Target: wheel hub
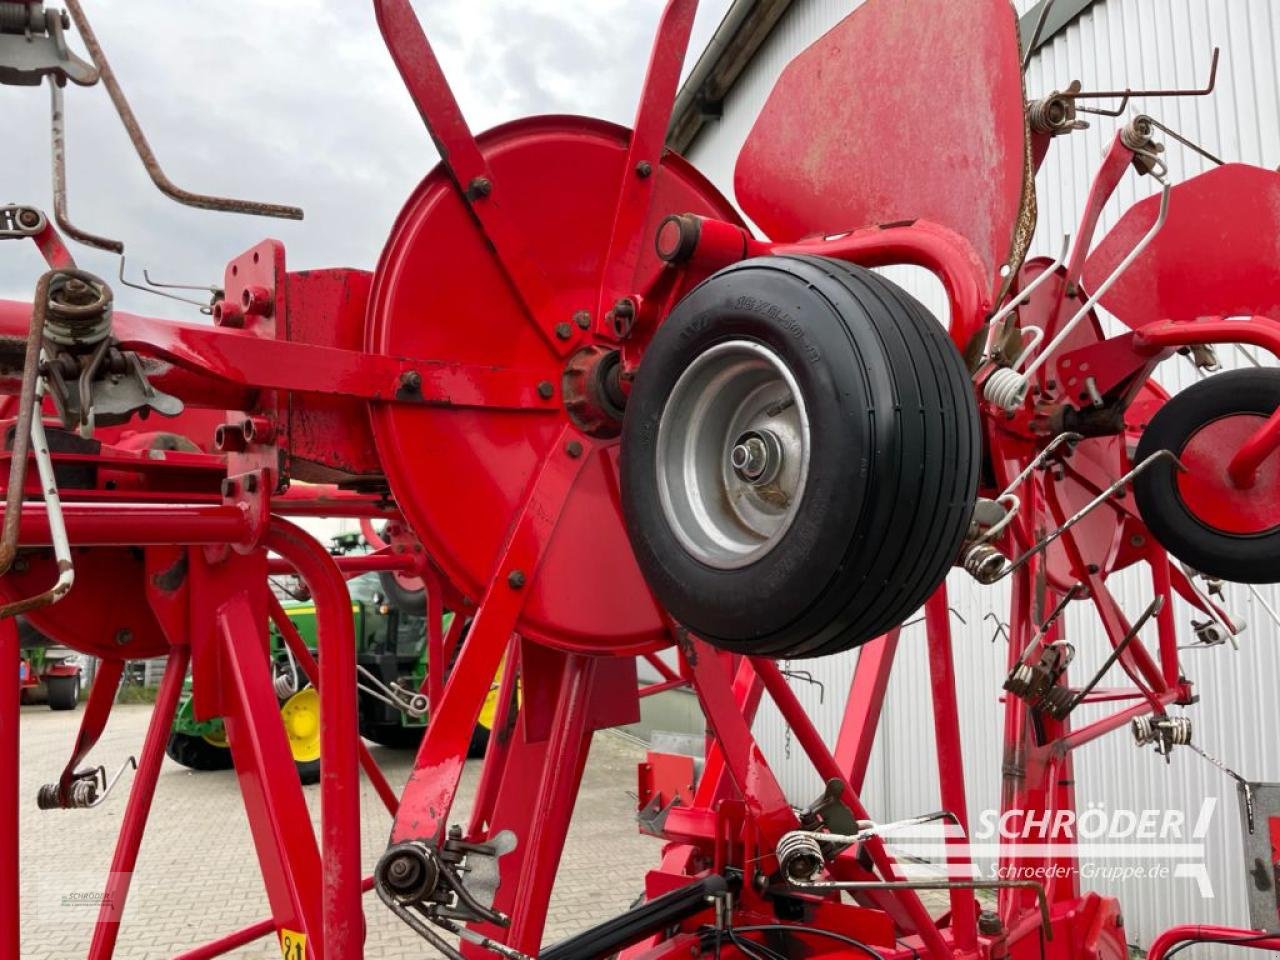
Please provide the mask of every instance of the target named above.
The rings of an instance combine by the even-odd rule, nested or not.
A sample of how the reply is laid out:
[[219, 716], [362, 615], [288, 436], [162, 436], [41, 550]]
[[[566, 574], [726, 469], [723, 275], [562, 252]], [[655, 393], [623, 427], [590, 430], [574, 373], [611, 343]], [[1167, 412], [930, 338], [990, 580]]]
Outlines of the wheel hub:
[[737, 569], [760, 559], [780, 541], [791, 524], [802, 497], [808, 474], [811, 438], [803, 397], [788, 367], [774, 352], [754, 341], [736, 340], [719, 343], [699, 356], [681, 376], [662, 415], [658, 439], [658, 488], [664, 512], [683, 547], [700, 562], [721, 569]]

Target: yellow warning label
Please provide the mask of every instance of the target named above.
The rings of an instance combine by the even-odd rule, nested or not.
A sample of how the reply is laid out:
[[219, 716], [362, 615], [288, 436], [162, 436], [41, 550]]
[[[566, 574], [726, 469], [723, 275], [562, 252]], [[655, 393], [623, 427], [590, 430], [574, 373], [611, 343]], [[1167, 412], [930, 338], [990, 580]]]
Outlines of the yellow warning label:
[[284, 960], [306, 960], [307, 953], [306, 946], [307, 938], [305, 934], [282, 927], [279, 932], [281, 952]]

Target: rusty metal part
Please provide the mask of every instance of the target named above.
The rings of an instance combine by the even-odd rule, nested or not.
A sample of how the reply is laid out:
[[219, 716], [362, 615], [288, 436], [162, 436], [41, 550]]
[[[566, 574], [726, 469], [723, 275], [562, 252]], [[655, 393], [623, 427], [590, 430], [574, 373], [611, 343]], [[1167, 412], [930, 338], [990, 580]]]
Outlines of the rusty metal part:
[[1122, 101], [1114, 112], [1106, 115], [1119, 115], [1132, 98], [1145, 98], [1196, 97], [1206, 96], [1214, 92], [1221, 48], [1215, 47], [1212, 56], [1210, 74], [1206, 85], [1202, 88], [1180, 88], [1135, 90], [1131, 88], [1108, 91], [1077, 91], [1061, 94], [1075, 100], [1088, 99], [1118, 99]]
[[41, 345], [48, 310], [50, 283], [62, 271], [52, 270], [42, 275], [37, 283], [33, 301], [32, 315], [26, 345], [18, 413], [13, 442], [2, 532], [0, 532], [0, 575], [6, 573], [12, 565], [16, 553], [23, 489], [25, 484], [32, 418], [35, 411], [37, 378]]
[[1056, 0], [1045, 0], [1032, 35], [1024, 51], [1022, 63], [1022, 71], [1025, 75], [1032, 58], [1038, 46], [1050, 13]]
[[47, 220], [42, 212], [37, 208], [23, 205], [9, 204], [0, 206], [0, 239], [22, 239], [35, 236], [47, 226]]
[[1080, 81], [1073, 81], [1065, 91], [1054, 91], [1039, 100], [1027, 103], [1028, 122], [1032, 131], [1053, 137], [1063, 135], [1079, 129], [1086, 129], [1089, 124], [1077, 118], [1078, 108], [1073, 97], [1080, 89]]
[[620, 433], [626, 398], [619, 380], [622, 371], [619, 352], [600, 345], [594, 345], [582, 349], [569, 359], [562, 377], [562, 391], [566, 410], [570, 418], [583, 432], [595, 437], [608, 438], [616, 437]]
[[1150, 124], [1175, 140], [1218, 166], [1224, 165], [1225, 161], [1198, 144], [1185, 137], [1166, 125], [1149, 116], [1144, 115], [1144, 119]]
[[162, 193], [180, 203], [197, 208], [252, 215], [299, 220], [303, 219], [303, 210], [298, 207], [195, 193], [176, 186], [164, 172], [136, 118], [85, 14], [79, 0], [66, 0], [67, 8], [98, 71], [110, 97], [132, 143], [153, 182]]
[[65, 109], [62, 88], [52, 78], [50, 82], [51, 105], [50, 124], [54, 214], [55, 221], [67, 236], [85, 245], [121, 254], [125, 251], [123, 242], [99, 236], [79, 228], [70, 221], [68, 211], [65, 158], [66, 154], [65, 131]]

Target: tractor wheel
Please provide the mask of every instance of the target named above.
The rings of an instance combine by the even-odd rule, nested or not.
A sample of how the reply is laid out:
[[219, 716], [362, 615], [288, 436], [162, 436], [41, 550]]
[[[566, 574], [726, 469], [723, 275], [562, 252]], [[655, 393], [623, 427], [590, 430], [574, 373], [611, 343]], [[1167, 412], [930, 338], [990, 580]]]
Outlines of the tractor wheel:
[[47, 698], [49, 709], [56, 711], [74, 710], [77, 705], [80, 687], [80, 676], [52, 676], [46, 678]]
[[194, 734], [171, 733], [166, 748], [167, 755], [178, 764], [192, 770], [201, 771], [212, 771], [232, 769], [233, 762], [230, 750], [224, 745], [212, 743], [204, 737]]
[[1206, 575], [1242, 583], [1280, 583], [1280, 455], [1274, 454], [1262, 463], [1253, 486], [1244, 490], [1234, 485], [1225, 469], [1243, 442], [1255, 433], [1280, 406], [1280, 370], [1248, 369], [1216, 374], [1176, 394], [1154, 414], [1142, 435], [1135, 455], [1137, 463], [1164, 448], [1173, 452], [1187, 469], [1183, 473], [1167, 460], [1154, 464], [1134, 480], [1136, 502], [1143, 519], [1157, 540], [1174, 556]]
[[980, 460], [978, 410], [960, 353], [928, 310], [894, 284], [862, 268], [820, 257], [772, 256], [745, 261], [714, 274], [677, 305], [643, 356], [627, 407], [622, 437], [621, 486], [624, 517], [639, 564], [656, 596], [678, 621], [701, 638], [734, 652], [779, 657], [820, 656], [855, 647], [902, 622], [940, 585], [957, 555], [972, 513]]
[[[381, 588], [391, 606], [404, 613], [419, 616], [426, 615], [427, 599], [425, 589], [421, 585], [421, 580], [417, 578], [403, 578], [392, 571], [381, 571], [378, 575]], [[420, 585], [416, 588], [406, 585], [403, 579], [408, 579]]]
[[315, 687], [308, 686], [289, 697], [281, 706], [281, 713], [290, 748], [302, 784], [318, 784], [320, 777], [320, 722], [319, 697]]
[[416, 749], [425, 732], [425, 726], [409, 727], [393, 723], [367, 724], [362, 722], [360, 726], [360, 735], [370, 742], [393, 749]]

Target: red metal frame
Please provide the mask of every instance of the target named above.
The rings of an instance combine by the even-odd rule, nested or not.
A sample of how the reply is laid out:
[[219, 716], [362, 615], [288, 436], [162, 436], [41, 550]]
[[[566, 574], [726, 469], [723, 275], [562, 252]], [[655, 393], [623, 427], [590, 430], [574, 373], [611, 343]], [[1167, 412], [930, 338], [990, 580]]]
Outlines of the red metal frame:
[[[121, 430], [93, 453], [54, 452], [55, 466], [93, 471], [94, 480], [61, 491], [66, 528], [84, 576], [76, 594], [38, 614], [51, 637], [100, 655], [112, 650], [100, 635], [104, 584], [145, 613], [100, 674], [105, 691], [126, 657], [169, 651], [169, 667], [133, 780], [90, 958], [110, 958], [188, 656], [197, 717], [223, 716], [273, 916], [182, 954], [209, 958], [274, 931], [304, 934], [312, 959], [363, 955], [358, 770], [362, 766], [394, 820], [390, 841], [443, 845], [473, 728], [502, 663], [498, 713], [463, 841], [486, 842], [509, 828], [520, 843], [500, 860], [496, 905], [510, 925], [474, 924], [476, 932], [530, 955], [540, 947], [550, 893], [594, 730], [637, 720], [640, 698], [689, 684], [711, 729], [701, 781], [651, 793], [682, 798], [645, 827], [668, 842], [645, 891], [655, 897], [710, 869], [740, 868], [749, 879], [778, 866], [778, 842], [801, 823], [751, 731], [760, 700], [767, 693], [815, 769], [855, 820], [872, 819], [859, 797], [901, 632], [894, 630], [861, 650], [835, 747], [826, 744], [774, 662], [719, 652], [668, 621], [629, 560], [618, 509], [615, 436], [567, 409], [571, 375], [592, 371], [596, 347], [621, 350], [623, 392], [653, 332], [682, 293], [718, 268], [750, 256], [811, 253], [872, 267], [908, 263], [927, 268], [943, 282], [954, 343], [975, 357], [1007, 288], [1030, 280], [1044, 263], [996, 276], [998, 262], [1017, 267], [1032, 218], [1022, 96], [979, 104], [942, 81], [946, 60], [919, 62], [911, 83], [872, 107], [911, 133], [937, 137], [935, 92], [957, 96], [945, 133], [965, 137], [996, 113], [1004, 149], [997, 197], [984, 178], [945, 171], [944, 198], [923, 190], [910, 169], [894, 168], [893, 216], [874, 214], [856, 190], [835, 223], [794, 208], [776, 181], [784, 166], [745, 162], [739, 187], [779, 224], [780, 242], [757, 240], [713, 188], [662, 145], [697, 4], [672, 0], [665, 6], [632, 131], [565, 117], [521, 122], [473, 137], [408, 0], [374, 0], [381, 35], [444, 161], [408, 202], [377, 270], [286, 271], [283, 246], [265, 240], [229, 262], [214, 327], [114, 314], [118, 345], [154, 362], [150, 382], [193, 408], [168, 426], [201, 451], [164, 450]], [[1215, 614], [1148, 534], [1139, 548], [1119, 535], [1145, 529], [1134, 506], [1118, 499], [1013, 572], [1008, 665], [1038, 661], [1060, 636], [1044, 615], [1081, 583], [1130, 686], [1088, 691], [1078, 702], [1118, 706], [1078, 728], [1012, 695], [1004, 697], [1002, 810], [1033, 816], [1075, 808], [1071, 751], [1131, 722], [1194, 699], [1178, 668], [1173, 594]], [[879, 836], [833, 857], [827, 875], [850, 885], [849, 896], [788, 887], [814, 927], [872, 943], [884, 959], [1041, 956], [1042, 892], [1056, 957], [1119, 955], [1125, 947], [1118, 903], [1080, 890], [1072, 835], [1034, 859], [1008, 850], [1000, 864], [1015, 876], [1053, 867], [1048, 884], [999, 889], [999, 933], [981, 932], [974, 888], [953, 884], [948, 914], [934, 920]], [[428, 591], [429, 728], [398, 798], [357, 736], [354, 640], [344, 576], [385, 569], [423, 579]], [[1251, 343], [1280, 355], [1275, 304], [1256, 303], [1249, 317], [1125, 316], [1132, 332], [1107, 339], [1090, 317], [1037, 380], [1035, 400], [1011, 415], [987, 402], [982, 408], [993, 496], [1050, 441], [1033, 405], [1055, 398], [1080, 413], [1089, 403], [1049, 384], [1064, 368], [1089, 364], [1098, 391], [1132, 404], [1155, 365], [1180, 346]], [[1127, 429], [1083, 440], [1076, 455], [1022, 481], [1019, 513], [998, 544], [1018, 557], [1130, 466]], [[269, 617], [321, 694], [321, 836], [314, 835], [279, 720], [266, 652]], [[946, 589], [924, 606], [941, 808], [968, 834], [963, 755]], [[1083, 300], [1082, 286], [1108, 261], [1087, 255], [1102, 210], [1136, 155], [1117, 134], [1093, 183], [1070, 261], [1013, 318], [1052, 337]], [[0, 952], [17, 953], [17, 685], [5, 684], [0, 707]], [[1020, 86], [1013, 21], [1002, 2], [974, 0], [947, 13], [992, 54], [981, 65], [993, 89]], [[1107, 584], [1114, 573], [1141, 560], [1165, 606], [1155, 618], [1155, 646], [1137, 637]], [[316, 598], [320, 653], [317, 664], [267, 589], [267, 574], [297, 571]], [[374, 554], [336, 559], [285, 519], [285, 515], [361, 517]], [[1244, 496], [1280, 443], [1280, 412], [1222, 460]], [[848, 35], [909, 39], [888, 0], [878, 0], [820, 42], [826, 50]], [[710, 908], [675, 931], [625, 950], [628, 960], [693, 954]], [[1168, 930], [1152, 948], [1156, 960], [1176, 941], [1204, 939], [1278, 950], [1280, 939], [1214, 926]], [[52, 542], [51, 523], [32, 475], [19, 526], [19, 546], [33, 552]], [[784, 151], [813, 133], [774, 107], [748, 153]], [[745, 884], [731, 914], [735, 924], [778, 922], [767, 881]], [[668, 213], [692, 218], [698, 237], [674, 264], [651, 248]], [[63, 785], [97, 740], [111, 699], [95, 689]], [[779, 103], [797, 92], [831, 107], [832, 90], [815, 87], [822, 49], [790, 73]], [[32, 552], [32, 570], [0, 579], [3, 599], [29, 594], [49, 564]], [[0, 302], [0, 338], [25, 339], [31, 306]], [[461, 481], [457, 503], [432, 500], [444, 460]], [[793, 936], [816, 956], [850, 951], [794, 925]], [[35, 240], [53, 267], [71, 257], [51, 227]], [[546, 166], [572, 166], [570, 200], [546, 185]], [[0, 622], [0, 668], [17, 663], [14, 625]], [[662, 679], [638, 689], [634, 656], [643, 655]], [[953, 836], [946, 863], [954, 871], [973, 867]], [[823, 175], [844, 178], [851, 158], [827, 156]], [[653, 654], [668, 639], [680, 648], [676, 669]], [[1213, 180], [1235, 190], [1257, 176], [1239, 171]], [[406, 517], [383, 541], [370, 520]], [[1141, 398], [1153, 410], [1164, 394], [1149, 389]], [[464, 644], [461, 613], [476, 611]], [[195, 410], [217, 413], [213, 432]]]

